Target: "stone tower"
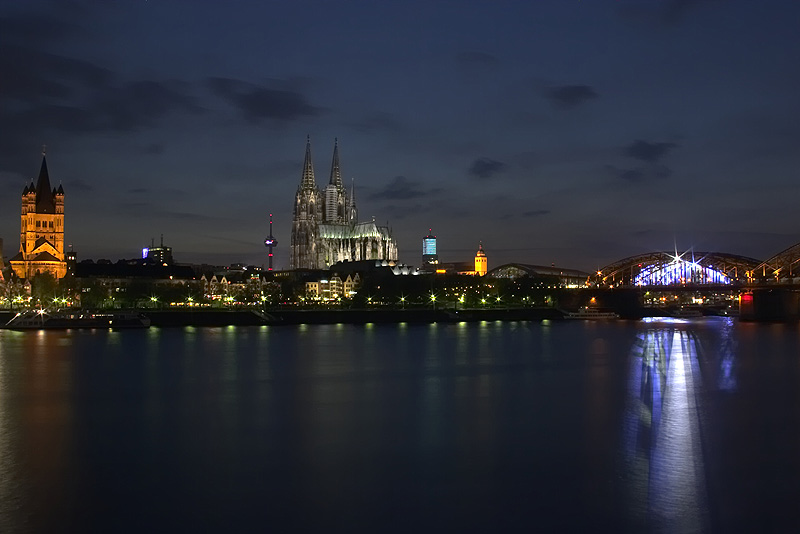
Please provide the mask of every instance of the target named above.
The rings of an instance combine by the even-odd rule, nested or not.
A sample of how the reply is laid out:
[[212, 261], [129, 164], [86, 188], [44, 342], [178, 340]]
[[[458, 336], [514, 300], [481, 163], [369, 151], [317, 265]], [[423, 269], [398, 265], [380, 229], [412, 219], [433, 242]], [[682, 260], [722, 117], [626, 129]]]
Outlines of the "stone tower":
[[9, 262], [17, 275], [21, 278], [28, 279], [39, 273], [48, 272], [57, 278], [62, 278], [67, 271], [64, 253], [64, 191], [62, 185], [57, 189], [51, 188], [45, 154], [43, 149], [41, 166], [37, 184], [32, 183], [22, 190], [20, 240], [20, 251]]
[[482, 247], [482, 243], [480, 243], [479, 248], [474, 259], [474, 265], [475, 275], [482, 276], [486, 274], [488, 270], [488, 264], [487, 257]]
[[323, 218], [324, 222], [342, 223], [349, 222], [347, 207], [346, 191], [343, 185], [340, 168], [338, 148], [338, 138], [335, 142], [329, 184], [325, 187], [324, 198]]
[[293, 214], [290, 266], [291, 269], [312, 269], [317, 268], [316, 261], [316, 246], [318, 226], [322, 219], [322, 204], [319, 191], [316, 185], [311, 154], [310, 135], [307, 142], [301, 182], [296, 193]]

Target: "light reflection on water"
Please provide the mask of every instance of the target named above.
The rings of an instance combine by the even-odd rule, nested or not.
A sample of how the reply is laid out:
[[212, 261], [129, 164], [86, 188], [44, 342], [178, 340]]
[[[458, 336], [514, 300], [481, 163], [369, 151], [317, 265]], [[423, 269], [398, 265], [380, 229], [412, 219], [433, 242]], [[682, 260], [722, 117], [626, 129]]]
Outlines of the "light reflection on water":
[[[709, 532], [716, 525], [737, 525], [728, 517], [771, 487], [767, 477], [751, 492], [735, 475], [755, 451], [768, 450], [770, 461], [796, 473], [795, 439], [745, 442], [764, 414], [780, 423], [764, 428], [781, 437], [785, 421], [800, 421], [796, 389], [798, 332], [790, 327], [744, 326], [729, 319], [597, 323], [553, 322], [495, 322], [444, 324], [307, 325], [286, 327], [152, 329], [138, 332], [0, 332], [0, 531], [47, 531], [115, 524], [119, 517], [133, 517], [129, 531], [144, 530], [152, 517], [180, 517], [188, 530], [233, 529], [319, 530], [333, 524], [375, 531], [487, 530]], [[746, 410], [752, 398], [773, 411]], [[767, 387], [757, 379], [772, 368]], [[747, 473], [758, 475], [762, 464], [753, 464]], [[740, 414], [749, 426], [736, 427]]]
[[[625, 464], [632, 521], [636, 527], [661, 532], [702, 532], [709, 530], [708, 502], [705, 459], [701, 438], [702, 413], [698, 404], [703, 386], [699, 360], [697, 335], [682, 321], [661, 321], [651, 323], [638, 336], [631, 353], [628, 404], [625, 426]], [[723, 383], [729, 388], [735, 383], [729, 372], [732, 352], [723, 348], [720, 358], [729, 374], [722, 373]], [[730, 329], [722, 327], [723, 340]]]

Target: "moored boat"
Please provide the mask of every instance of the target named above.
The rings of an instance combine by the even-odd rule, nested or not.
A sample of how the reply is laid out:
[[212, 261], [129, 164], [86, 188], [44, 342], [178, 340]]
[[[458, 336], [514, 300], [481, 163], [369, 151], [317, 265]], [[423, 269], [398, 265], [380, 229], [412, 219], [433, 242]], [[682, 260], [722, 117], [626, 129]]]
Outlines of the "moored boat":
[[681, 307], [673, 312], [672, 316], [676, 318], [698, 318], [704, 316], [701, 310], [697, 308], [689, 307]]
[[582, 308], [576, 312], [567, 312], [564, 319], [600, 320], [618, 319], [619, 315], [614, 312], [608, 311], [603, 311], [596, 308]]
[[5, 328], [25, 330], [48, 329], [99, 328], [150, 328], [150, 319], [143, 315], [135, 312], [100, 312], [80, 311], [58, 312], [51, 313], [41, 310], [39, 311], [23, 312], [18, 314], [5, 324]]

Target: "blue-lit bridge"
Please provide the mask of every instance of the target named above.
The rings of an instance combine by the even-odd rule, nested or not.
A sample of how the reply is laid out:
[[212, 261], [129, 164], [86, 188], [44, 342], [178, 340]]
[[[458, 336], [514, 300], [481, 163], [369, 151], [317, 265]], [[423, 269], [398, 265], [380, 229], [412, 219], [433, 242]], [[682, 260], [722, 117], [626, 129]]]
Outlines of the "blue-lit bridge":
[[639, 287], [648, 288], [671, 287], [693, 287], [702, 286], [708, 289], [712, 286], [717, 288], [800, 285], [800, 242], [764, 261], [744, 256], [718, 252], [708, 252], [688, 251], [681, 254], [666, 252], [653, 252], [627, 257], [606, 266], [594, 273], [589, 284], [601, 287]]

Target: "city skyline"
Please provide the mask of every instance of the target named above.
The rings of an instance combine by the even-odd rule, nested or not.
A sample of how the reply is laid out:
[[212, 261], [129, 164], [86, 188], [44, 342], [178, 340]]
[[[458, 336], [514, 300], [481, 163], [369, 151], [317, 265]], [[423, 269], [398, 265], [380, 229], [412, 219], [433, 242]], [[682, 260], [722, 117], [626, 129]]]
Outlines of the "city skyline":
[[433, 227], [442, 261], [468, 261], [482, 241], [492, 267], [511, 261], [591, 270], [626, 256], [674, 247], [728, 252], [763, 259], [798, 242], [797, 229], [782, 220], [798, 196], [800, 126], [798, 40], [794, 37], [800, 5], [778, 1], [767, 8], [746, 1], [694, 0], [572, 2], [524, 4], [403, 2], [398, 4], [293, 2], [286, 5], [138, 2], [99, 6], [86, 2], [9, 2], [0, 7], [0, 60], [7, 83], [0, 91], [0, 184], [3, 188], [1, 230], [7, 259], [17, 252], [20, 192], [39, 172], [41, 144], [47, 144], [51, 181], [66, 188], [66, 244], [73, 243], [80, 258], [130, 258], [161, 233], [180, 262], [266, 264], [270, 212], [275, 220], [275, 269], [288, 268], [293, 196], [302, 172], [304, 140], [310, 135], [320, 164], [329, 159], [335, 137], [339, 139], [344, 183], [354, 179], [361, 217], [389, 219], [403, 263], [420, 264], [422, 238]]

